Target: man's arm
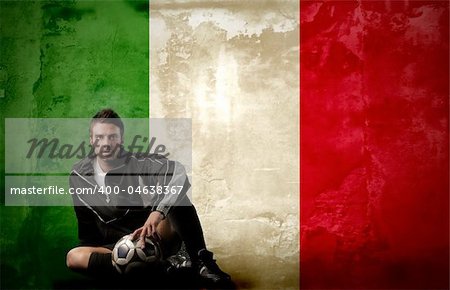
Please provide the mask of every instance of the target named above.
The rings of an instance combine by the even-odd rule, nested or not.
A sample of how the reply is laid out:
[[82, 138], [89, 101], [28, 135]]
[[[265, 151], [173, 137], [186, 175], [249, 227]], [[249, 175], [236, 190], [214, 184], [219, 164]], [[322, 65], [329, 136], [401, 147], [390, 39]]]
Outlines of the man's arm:
[[[157, 205], [156, 206], [155, 210], [161, 212], [165, 218], [168, 214], [172, 206], [176, 205], [178, 201], [186, 197], [187, 194], [190, 189], [191, 185], [187, 176], [185, 168], [180, 162], [175, 161], [171, 161], [167, 159], [165, 163], [161, 168], [158, 175], [158, 185], [163, 186], [163, 191], [168, 190], [168, 194], [163, 194]], [[175, 194], [172, 193], [172, 190], [177, 193]]]
[[[162, 187], [163, 192], [167, 190], [168, 194], [161, 194], [161, 195], [153, 206], [150, 214], [144, 225], [132, 234], [133, 238], [139, 236], [142, 238], [149, 235], [159, 238], [156, 230], [160, 222], [168, 215], [171, 208], [173, 206], [180, 200], [186, 197], [191, 185], [190, 185], [184, 166], [180, 163], [176, 161], [171, 161], [167, 159], [159, 159], [160, 166], [158, 166], [156, 172], [150, 163], [146, 171], [151, 173], [153, 171], [157, 177], [151, 183]], [[151, 177], [155, 177], [152, 173]]]

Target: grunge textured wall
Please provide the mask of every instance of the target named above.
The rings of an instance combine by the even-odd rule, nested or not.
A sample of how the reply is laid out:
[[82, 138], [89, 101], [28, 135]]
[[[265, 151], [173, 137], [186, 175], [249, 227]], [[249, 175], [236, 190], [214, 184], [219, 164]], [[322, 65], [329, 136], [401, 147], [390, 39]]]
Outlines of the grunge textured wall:
[[[101, 107], [113, 107], [124, 117], [148, 118], [148, 2], [125, 1], [0, 1], [1, 40], [0, 79], [0, 91], [1, 133], [4, 137], [4, 118], [49, 118], [53, 117], [90, 118]], [[65, 268], [65, 252], [77, 244], [76, 218], [72, 207], [10, 207], [0, 206], [1, 289], [27, 288], [41, 289], [54, 287], [58, 280], [69, 279], [75, 275]], [[4, 197], [4, 167], [1, 166], [0, 196]], [[0, 161], [4, 164], [4, 142], [0, 142]]]
[[301, 243], [301, 289], [339, 288], [344, 289], [387, 288], [392, 289], [448, 289], [449, 277], [449, 173], [448, 169], [449, 62], [449, 2], [444, 1], [301, 1]]
[[[220, 265], [231, 274], [240, 288], [347, 289], [448, 289], [449, 257], [449, 1], [364, 1], [229, 0], [225, 1], [152, 0], [150, 10], [148, 1], [81, 1], [0, 1], [0, 133], [4, 136], [4, 118], [90, 117], [101, 107], [114, 107], [124, 117], [192, 117], [193, 131], [193, 197], [203, 224], [208, 245], [215, 253]], [[0, 207], [1, 289], [39, 289], [56, 287], [59, 281], [78, 277], [65, 268], [65, 252], [77, 243], [75, 216], [71, 207]], [[0, 162], [4, 164], [4, 142], [0, 142]], [[0, 191], [4, 188], [4, 170], [1, 166]]]
[[230, 273], [239, 287], [262, 289], [298, 289], [299, 270], [298, 265], [299, 156], [298, 149], [299, 113], [299, 30], [297, 1], [151, 1], [150, 6], [150, 96], [150, 117], [192, 117], [193, 133], [193, 197], [203, 224], [208, 246], [214, 251], [221, 266]]

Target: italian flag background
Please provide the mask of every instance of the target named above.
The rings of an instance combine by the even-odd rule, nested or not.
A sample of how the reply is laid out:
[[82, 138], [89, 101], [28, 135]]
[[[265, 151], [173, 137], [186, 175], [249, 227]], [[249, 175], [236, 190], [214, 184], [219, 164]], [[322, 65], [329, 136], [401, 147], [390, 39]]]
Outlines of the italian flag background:
[[[0, 5], [0, 89], [1, 135], [5, 136], [5, 118], [90, 118], [101, 108], [112, 107], [124, 118], [190, 118], [192, 122], [192, 163], [188, 173], [193, 185], [193, 198], [202, 222], [208, 247], [214, 252], [220, 266], [231, 275], [238, 289], [449, 289], [449, 1], [290, 1], [286, 0], [136, 1], [1, 1]], [[2, 289], [60, 289], [68, 285], [89, 288], [80, 275], [70, 272], [65, 266], [65, 253], [77, 244], [77, 223], [72, 207], [21, 207], [5, 205], [3, 192], [0, 209], [0, 280]], [[4, 191], [4, 179], [11, 174], [2, 165], [0, 187]], [[5, 142], [0, 143], [0, 163], [5, 163]]]

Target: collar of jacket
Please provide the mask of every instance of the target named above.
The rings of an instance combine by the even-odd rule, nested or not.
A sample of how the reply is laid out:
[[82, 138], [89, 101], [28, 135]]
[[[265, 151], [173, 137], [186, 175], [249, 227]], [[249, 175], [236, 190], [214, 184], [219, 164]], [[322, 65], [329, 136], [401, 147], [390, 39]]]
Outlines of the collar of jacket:
[[[74, 170], [80, 174], [85, 176], [89, 176], [94, 175], [94, 171], [93, 162], [95, 161], [96, 155], [92, 156], [88, 156], [81, 160], [73, 166], [73, 170]], [[132, 153], [126, 151], [122, 148], [120, 152], [119, 153], [120, 158], [116, 159], [119, 161], [117, 165], [117, 167], [119, 167], [128, 162], [130, 157], [131, 157]]]

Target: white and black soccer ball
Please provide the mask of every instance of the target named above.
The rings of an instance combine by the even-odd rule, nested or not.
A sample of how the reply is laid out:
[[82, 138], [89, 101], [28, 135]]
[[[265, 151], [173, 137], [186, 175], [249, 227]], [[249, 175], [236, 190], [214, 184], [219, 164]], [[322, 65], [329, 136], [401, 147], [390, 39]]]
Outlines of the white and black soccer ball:
[[141, 268], [147, 266], [150, 264], [156, 264], [161, 261], [162, 255], [160, 247], [158, 243], [149, 238], [145, 238], [145, 246], [143, 250], [138, 246], [139, 238], [132, 242], [131, 235], [126, 235], [119, 240], [115, 245], [112, 252], [112, 263], [118, 272], [122, 274], [128, 274], [136, 268]]

